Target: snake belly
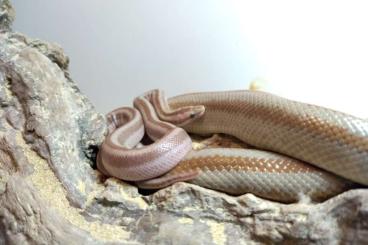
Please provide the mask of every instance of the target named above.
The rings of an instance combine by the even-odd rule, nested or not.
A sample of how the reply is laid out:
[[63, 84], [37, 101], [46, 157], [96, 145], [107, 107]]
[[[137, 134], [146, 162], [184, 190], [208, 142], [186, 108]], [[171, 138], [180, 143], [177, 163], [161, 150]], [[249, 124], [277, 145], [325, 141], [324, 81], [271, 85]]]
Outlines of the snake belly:
[[[187, 132], [204, 135], [216, 133], [223, 133], [231, 135], [259, 149], [280, 153], [313, 165], [360, 184], [368, 185], [368, 121], [357, 117], [333, 110], [318, 106], [289, 100], [272, 94], [256, 91], [246, 91], [205, 92], [180, 95], [169, 99], [169, 105], [172, 109], [188, 106], [204, 105], [206, 111], [202, 117], [183, 127]], [[232, 171], [229, 176], [234, 176], [236, 172]], [[281, 172], [275, 169], [276, 174]], [[297, 177], [301, 173], [296, 173]]]

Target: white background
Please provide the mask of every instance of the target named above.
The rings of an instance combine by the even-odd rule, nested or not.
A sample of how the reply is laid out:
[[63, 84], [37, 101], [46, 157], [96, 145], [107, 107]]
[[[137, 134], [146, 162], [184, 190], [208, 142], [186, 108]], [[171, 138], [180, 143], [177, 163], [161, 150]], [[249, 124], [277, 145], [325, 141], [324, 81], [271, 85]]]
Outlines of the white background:
[[251, 1], [141, 0], [137, 1], [119, 0], [65, 0], [61, 1], [53, 0], [12, 0], [17, 13], [13, 29], [35, 37], [60, 44], [71, 59], [70, 68], [72, 76], [82, 90], [92, 101], [98, 110], [105, 113], [119, 106], [129, 105], [135, 96], [153, 88], [160, 88], [165, 90], [169, 96], [194, 91], [246, 89], [251, 81], [261, 81], [267, 90], [289, 98], [322, 105], [368, 118], [368, 31], [368, 8], [364, 1]]

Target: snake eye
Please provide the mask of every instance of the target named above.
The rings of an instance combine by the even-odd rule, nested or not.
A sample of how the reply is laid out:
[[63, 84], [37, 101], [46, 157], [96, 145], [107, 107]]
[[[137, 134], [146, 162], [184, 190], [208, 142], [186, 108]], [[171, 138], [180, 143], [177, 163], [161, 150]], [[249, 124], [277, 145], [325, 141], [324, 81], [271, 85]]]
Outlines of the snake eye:
[[182, 113], [180, 113], [180, 122], [179, 120], [175, 123], [174, 124], [180, 127], [181, 127], [190, 123], [195, 120], [196, 120], [201, 117], [204, 113], [205, 109], [204, 106], [200, 105], [201, 106], [194, 106], [182, 107]]

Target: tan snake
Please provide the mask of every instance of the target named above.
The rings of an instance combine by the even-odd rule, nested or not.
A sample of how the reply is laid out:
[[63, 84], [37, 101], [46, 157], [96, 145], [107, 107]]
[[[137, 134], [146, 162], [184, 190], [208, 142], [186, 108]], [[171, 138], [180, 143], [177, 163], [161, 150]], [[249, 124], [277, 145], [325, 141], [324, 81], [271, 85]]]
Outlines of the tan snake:
[[[300, 194], [305, 194], [316, 200], [323, 199], [337, 194], [352, 186], [350, 180], [364, 185], [368, 185], [368, 122], [363, 119], [322, 107], [289, 100], [265, 92], [249, 91], [233, 91], [198, 93], [182, 95], [167, 100], [157, 90], [135, 100], [135, 105], [143, 115], [147, 132], [156, 143], [138, 149], [124, 150], [133, 147], [140, 139], [126, 147], [124, 143], [129, 135], [133, 135], [138, 131], [142, 131], [141, 127], [135, 126], [135, 130], [127, 127], [134, 117], [129, 120], [111, 120], [117, 112], [113, 112], [108, 115], [109, 133], [101, 147], [98, 157], [98, 168], [105, 173], [126, 180], [136, 180], [139, 187], [146, 188], [162, 188], [175, 182], [185, 180], [209, 188], [237, 195], [249, 192], [271, 199], [288, 202], [297, 200]], [[167, 122], [183, 126], [187, 132], [201, 134], [223, 133], [235, 136], [241, 140], [262, 150], [238, 149], [206, 149], [185, 153], [188, 148], [179, 148], [181, 142], [171, 143], [171, 149], [182, 149], [166, 157], [161, 157], [160, 145], [168, 139], [167, 135], [184, 135], [180, 140], [187, 142], [187, 136], [182, 133], [173, 133], [178, 128]], [[148, 177], [128, 178], [132, 174], [121, 166], [128, 166], [130, 170], [141, 169], [141, 165], [150, 166], [146, 171], [156, 173]], [[125, 160], [129, 151], [134, 160]], [[158, 160], [153, 166], [148, 163], [154, 159]], [[182, 161], [177, 166], [174, 162]]]
[[[191, 142], [190, 138], [184, 130], [169, 123], [163, 122], [159, 120], [154, 112], [154, 108], [149, 100], [149, 94], [135, 99], [134, 103], [137, 109], [127, 107], [118, 108], [107, 115], [108, 129], [108, 134], [101, 146], [97, 158], [97, 167], [106, 175], [110, 175], [124, 180], [135, 181], [150, 179], [159, 176], [173, 168], [191, 149]], [[205, 108], [201, 107], [187, 107], [179, 111], [181, 116], [181, 122], [186, 124], [195, 119], [203, 114]], [[156, 142], [148, 146], [133, 149], [143, 138], [145, 130], [149, 137]]]

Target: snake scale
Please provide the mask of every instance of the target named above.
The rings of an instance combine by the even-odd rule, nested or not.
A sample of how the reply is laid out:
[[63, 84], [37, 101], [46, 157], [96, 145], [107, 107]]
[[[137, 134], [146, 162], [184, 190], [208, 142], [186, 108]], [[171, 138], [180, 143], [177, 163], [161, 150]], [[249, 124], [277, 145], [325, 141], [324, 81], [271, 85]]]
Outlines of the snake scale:
[[[244, 90], [240, 91], [206, 92], [180, 95], [167, 100], [161, 91], [155, 90], [135, 99], [134, 104], [137, 109], [119, 109], [108, 114], [109, 133], [100, 148], [98, 156], [98, 168], [104, 173], [121, 179], [134, 181], [139, 187], [151, 189], [162, 188], [178, 181], [187, 181], [201, 186], [235, 195], [239, 195], [250, 192], [259, 196], [283, 202], [297, 201], [302, 193], [315, 200], [322, 200], [347, 190], [357, 183], [368, 186], [368, 121], [357, 117], [322, 107], [290, 100], [265, 92]], [[221, 133], [233, 136], [258, 149], [244, 149], [222, 148], [191, 150], [188, 133], [207, 135]], [[143, 136], [143, 124], [148, 135], [155, 143], [139, 147], [136, 146]], [[130, 117], [122, 116], [128, 110], [135, 111], [128, 113]]]

